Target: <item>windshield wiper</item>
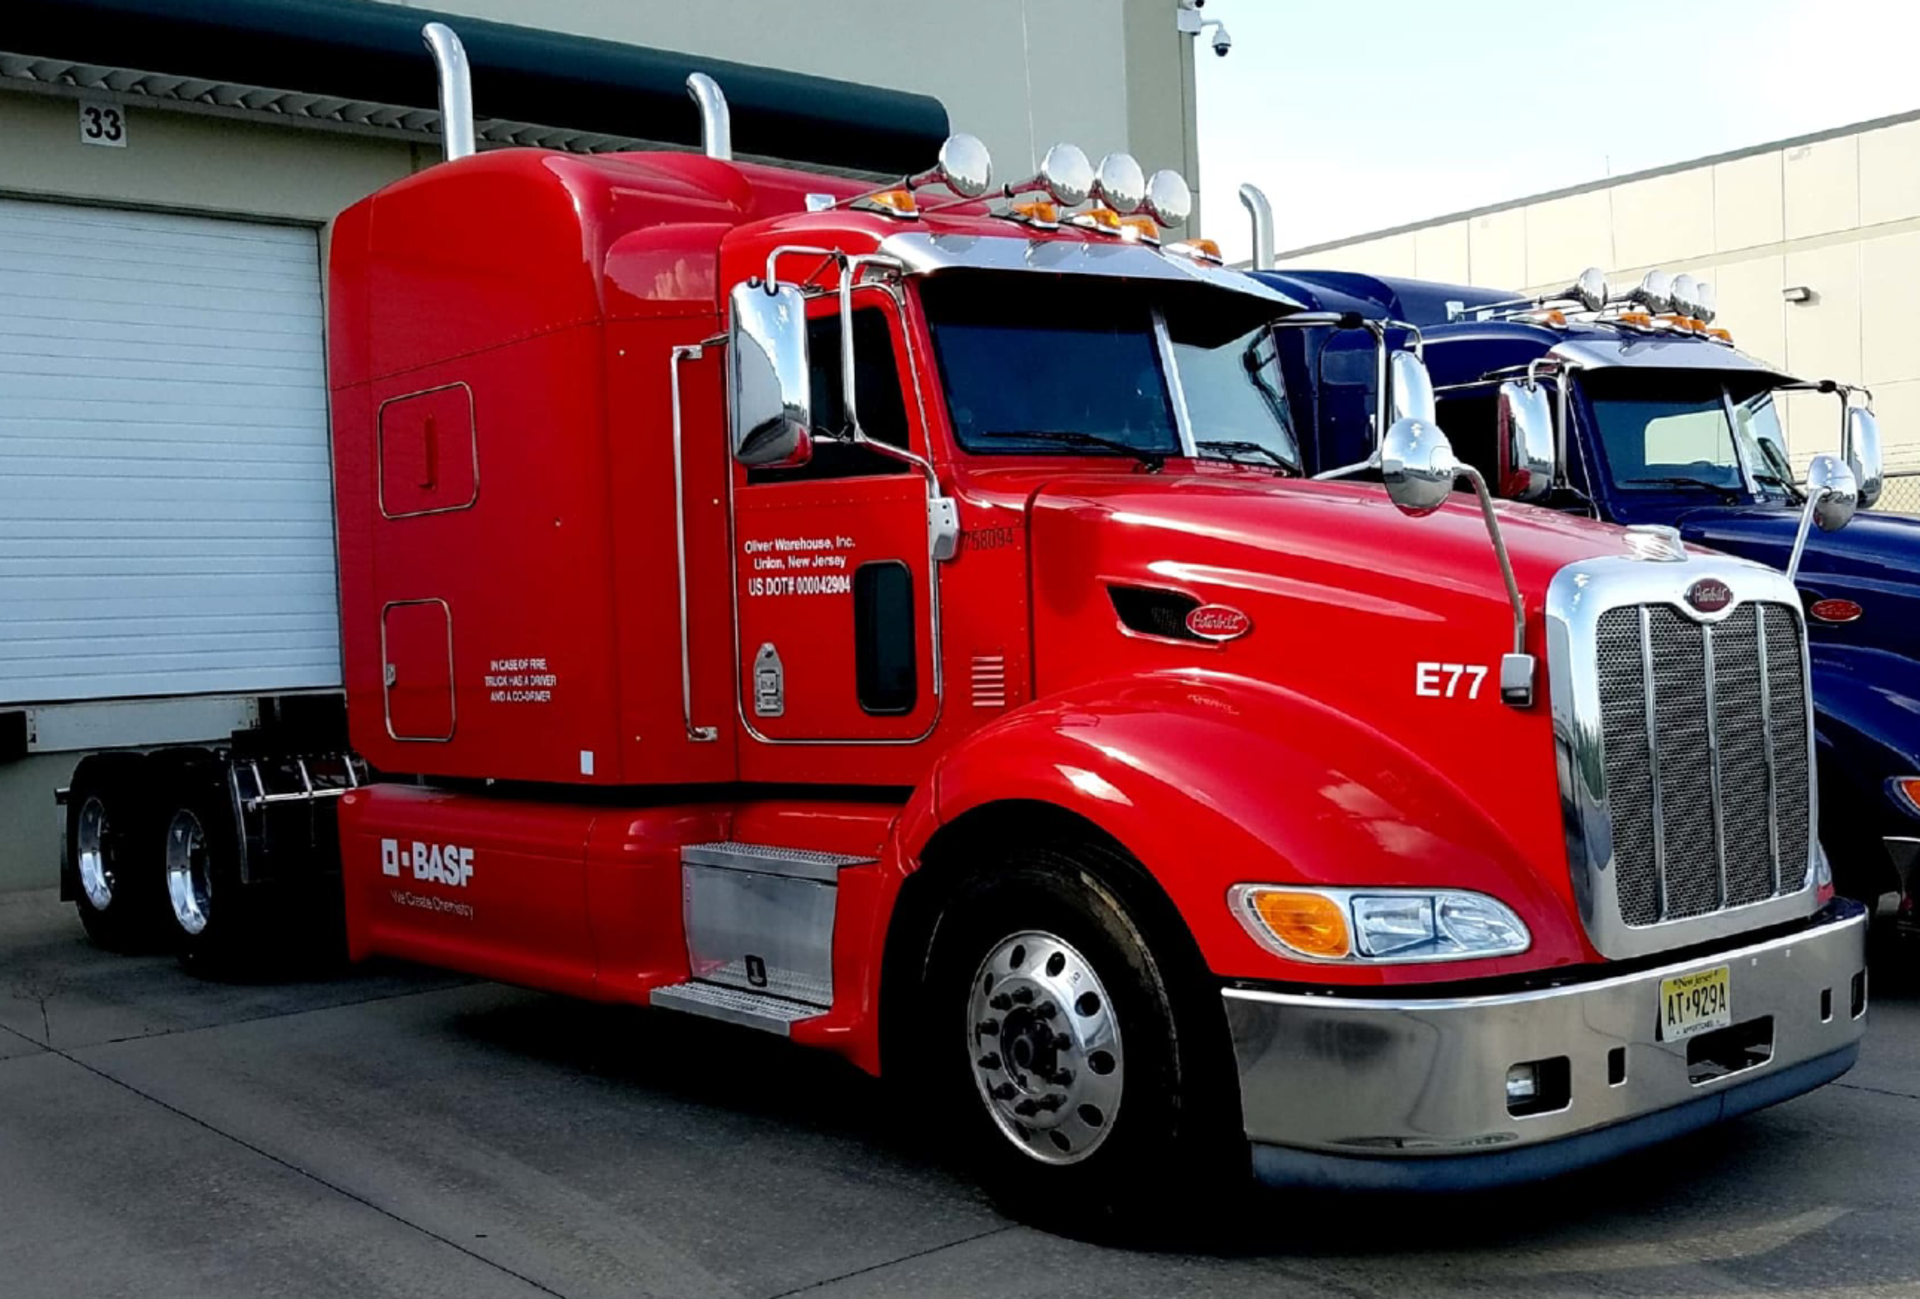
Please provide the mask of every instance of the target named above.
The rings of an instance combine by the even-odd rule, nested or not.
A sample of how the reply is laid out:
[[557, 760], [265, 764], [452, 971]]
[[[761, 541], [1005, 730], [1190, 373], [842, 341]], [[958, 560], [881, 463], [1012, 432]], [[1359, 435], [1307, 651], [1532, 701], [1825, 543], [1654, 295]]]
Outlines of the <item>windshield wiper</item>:
[[1770, 473], [1755, 471], [1751, 475], [1754, 480], [1762, 484], [1780, 488], [1789, 498], [1796, 501], [1802, 498], [1796, 485], [1787, 479]]
[[1166, 454], [1138, 447], [1119, 440], [1073, 430], [1043, 429], [1025, 429], [1021, 430], [990, 430], [978, 435], [989, 439], [1042, 441], [1068, 446], [1101, 448], [1134, 458], [1151, 472], [1158, 472], [1164, 465]]
[[1263, 444], [1248, 440], [1200, 440], [1195, 443], [1197, 448], [1223, 452], [1230, 458], [1237, 455], [1254, 454], [1262, 455], [1275, 464], [1282, 475], [1300, 476], [1301, 470], [1299, 466]]
[[1619, 481], [1627, 485], [1655, 485], [1699, 487], [1714, 491], [1730, 499], [1737, 499], [1741, 494], [1739, 489], [1700, 478], [1688, 476], [1658, 476], [1623, 479]]

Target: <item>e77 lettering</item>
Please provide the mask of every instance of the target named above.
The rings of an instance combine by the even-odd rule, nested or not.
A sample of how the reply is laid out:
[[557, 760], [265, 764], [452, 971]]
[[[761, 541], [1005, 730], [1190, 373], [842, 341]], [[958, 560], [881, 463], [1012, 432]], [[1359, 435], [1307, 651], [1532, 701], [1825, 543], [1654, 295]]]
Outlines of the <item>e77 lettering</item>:
[[[1489, 668], [1483, 665], [1423, 661], [1416, 664], [1416, 696], [1454, 699], [1462, 694], [1471, 701], [1478, 698]], [[1468, 685], [1462, 690], [1461, 685], [1463, 678], [1467, 679]]]

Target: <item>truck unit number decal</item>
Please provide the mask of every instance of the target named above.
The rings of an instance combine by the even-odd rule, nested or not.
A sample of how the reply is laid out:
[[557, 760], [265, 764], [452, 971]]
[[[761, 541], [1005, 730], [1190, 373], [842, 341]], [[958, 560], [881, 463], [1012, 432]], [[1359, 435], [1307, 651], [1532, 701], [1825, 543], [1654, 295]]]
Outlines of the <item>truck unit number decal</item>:
[[[1462, 694], [1469, 699], [1478, 699], [1482, 685], [1490, 669], [1485, 665], [1434, 662], [1424, 661], [1416, 664], [1416, 696], [1454, 698]], [[1461, 684], [1463, 678], [1469, 678], [1469, 685], [1462, 691]]]

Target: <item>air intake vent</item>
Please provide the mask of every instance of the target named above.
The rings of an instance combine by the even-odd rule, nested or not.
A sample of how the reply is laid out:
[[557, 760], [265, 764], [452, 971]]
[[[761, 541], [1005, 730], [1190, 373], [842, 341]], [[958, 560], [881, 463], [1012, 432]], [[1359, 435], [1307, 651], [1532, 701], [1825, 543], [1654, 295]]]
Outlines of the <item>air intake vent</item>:
[[1187, 615], [1201, 603], [1192, 597], [1178, 592], [1149, 588], [1109, 586], [1109, 594], [1116, 613], [1123, 625], [1137, 633], [1164, 638], [1191, 641], [1202, 639], [1189, 630], [1186, 623]]

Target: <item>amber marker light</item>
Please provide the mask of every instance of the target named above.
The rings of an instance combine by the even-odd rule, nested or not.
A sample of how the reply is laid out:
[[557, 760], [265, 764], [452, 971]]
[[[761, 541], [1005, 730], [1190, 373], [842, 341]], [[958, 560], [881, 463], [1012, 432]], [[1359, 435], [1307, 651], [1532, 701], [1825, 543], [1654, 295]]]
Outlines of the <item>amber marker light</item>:
[[1888, 782], [1895, 793], [1907, 806], [1908, 810], [1920, 816], [1920, 776], [1895, 777]]
[[1150, 217], [1135, 215], [1122, 218], [1120, 222], [1120, 232], [1125, 237], [1156, 244], [1160, 236], [1160, 229], [1156, 222]]
[[1059, 220], [1059, 210], [1056, 204], [1042, 200], [1033, 200], [1013, 203], [1010, 208], [1011, 214], [1019, 219], [1042, 225], [1056, 225]]
[[898, 188], [870, 194], [861, 200], [859, 205], [902, 217], [917, 217], [919, 213], [915, 198], [909, 190]]
[[1291, 952], [1316, 959], [1339, 960], [1351, 953], [1351, 938], [1345, 908], [1334, 899], [1316, 892], [1255, 886], [1240, 886], [1236, 891], [1243, 924], [1252, 919], [1275, 941]]

